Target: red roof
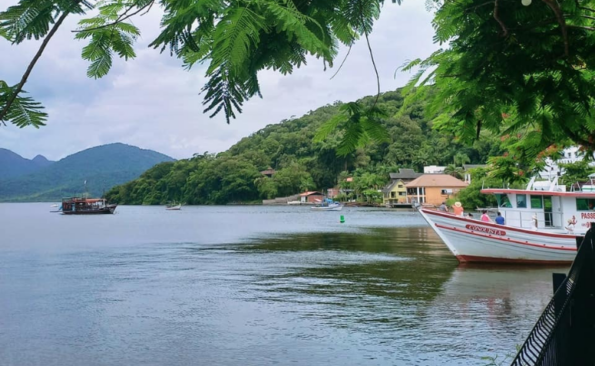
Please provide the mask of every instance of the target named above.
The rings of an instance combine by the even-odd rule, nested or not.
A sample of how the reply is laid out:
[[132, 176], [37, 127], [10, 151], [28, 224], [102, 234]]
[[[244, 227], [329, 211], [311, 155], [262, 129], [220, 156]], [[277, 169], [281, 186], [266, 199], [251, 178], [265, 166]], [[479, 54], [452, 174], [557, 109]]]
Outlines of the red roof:
[[304, 197], [306, 196], [317, 195], [321, 195], [323, 194], [317, 191], [308, 191], [306, 192], [305, 192], [301, 194], [300, 195], [300, 196]]
[[407, 188], [422, 187], [431, 187], [454, 188], [463, 188], [468, 186], [468, 183], [465, 182], [446, 174], [425, 174], [405, 185]]

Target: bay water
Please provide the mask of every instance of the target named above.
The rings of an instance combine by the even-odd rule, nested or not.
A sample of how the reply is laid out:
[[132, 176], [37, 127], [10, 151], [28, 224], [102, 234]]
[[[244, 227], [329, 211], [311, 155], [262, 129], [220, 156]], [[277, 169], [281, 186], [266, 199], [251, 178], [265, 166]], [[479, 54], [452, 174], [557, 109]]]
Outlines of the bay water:
[[422, 218], [415, 212], [384, 209], [346, 208], [340, 212], [312, 212], [308, 207], [220, 206], [183, 207], [181, 211], [167, 211], [162, 207], [119, 206], [115, 215], [67, 216], [48, 212], [56, 209], [47, 203], [25, 204], [0, 204], [0, 365], [364, 365], [489, 365], [495, 357], [497, 364], [511, 359], [552, 295], [551, 272], [566, 272], [567, 267], [460, 265]]

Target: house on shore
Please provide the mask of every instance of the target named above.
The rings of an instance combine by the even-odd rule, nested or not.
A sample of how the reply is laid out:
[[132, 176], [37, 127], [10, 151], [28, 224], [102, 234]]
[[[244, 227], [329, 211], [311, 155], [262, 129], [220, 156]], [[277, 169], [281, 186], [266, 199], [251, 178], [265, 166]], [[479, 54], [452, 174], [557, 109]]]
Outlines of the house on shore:
[[401, 180], [404, 184], [408, 183], [424, 174], [415, 172], [413, 169], [402, 169], [404, 168], [400, 169], [398, 173], [390, 173], [389, 175], [391, 182], [390, 184], [398, 180]]
[[407, 191], [405, 185], [410, 182], [421, 176], [423, 173], [418, 173], [411, 169], [400, 168], [398, 173], [389, 173], [390, 183], [382, 189], [383, 197], [383, 202], [385, 206], [392, 207], [397, 205], [410, 203], [407, 197]]
[[300, 200], [302, 204], [313, 204], [321, 202], [324, 198], [324, 196], [321, 192], [315, 191], [310, 191], [300, 194]]
[[385, 206], [392, 207], [396, 205], [401, 204], [408, 203], [407, 198], [407, 190], [404, 183], [401, 179], [392, 180], [391, 183], [382, 190], [383, 196], [383, 202]]
[[415, 200], [417, 202], [421, 204], [426, 204], [439, 205], [446, 200], [457, 193], [462, 189], [467, 187], [469, 183], [467, 183], [447, 174], [425, 174], [406, 184], [407, 194], [409, 201]]

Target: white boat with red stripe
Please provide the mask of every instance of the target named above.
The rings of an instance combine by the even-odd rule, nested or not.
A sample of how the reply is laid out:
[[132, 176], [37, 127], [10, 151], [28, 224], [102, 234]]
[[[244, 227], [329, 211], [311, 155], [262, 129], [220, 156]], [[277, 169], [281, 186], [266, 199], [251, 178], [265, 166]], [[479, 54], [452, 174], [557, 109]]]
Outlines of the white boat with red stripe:
[[584, 235], [591, 221], [595, 221], [595, 185], [584, 185], [581, 190], [567, 192], [565, 186], [557, 184], [557, 177], [551, 181], [536, 182], [533, 178], [525, 189], [482, 189], [482, 194], [495, 194], [498, 204], [498, 210], [505, 219], [505, 225], [482, 221], [466, 216], [456, 216], [451, 213], [421, 207], [417, 209], [460, 262], [561, 264], [573, 262], [576, 252], [576, 236]]

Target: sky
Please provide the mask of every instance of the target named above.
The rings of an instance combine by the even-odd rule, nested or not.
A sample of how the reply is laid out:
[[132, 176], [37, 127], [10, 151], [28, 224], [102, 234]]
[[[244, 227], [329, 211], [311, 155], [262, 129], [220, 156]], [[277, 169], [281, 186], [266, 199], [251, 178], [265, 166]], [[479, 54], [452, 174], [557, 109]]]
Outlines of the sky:
[[[271, 124], [302, 115], [321, 106], [338, 101], [352, 101], [376, 93], [376, 78], [365, 41], [359, 41], [354, 47], [339, 74], [330, 80], [346, 54], [348, 48], [342, 47], [334, 67], [324, 71], [322, 62], [311, 57], [307, 65], [287, 76], [266, 70], [259, 73], [263, 99], [256, 97], [244, 104], [244, 112], [228, 125], [222, 113], [213, 119], [203, 113], [202, 96], [198, 94], [205, 82], [204, 67], [197, 67], [188, 72], [182, 68], [180, 60], [146, 46], [159, 34], [160, 9], [154, 9], [149, 13], [132, 21], [143, 32], [136, 45], [137, 58], [126, 61], [114, 57], [114, 65], [109, 75], [99, 80], [90, 79], [85, 75], [88, 63], [79, 56], [86, 42], [74, 40], [72, 31], [80, 18], [68, 19], [51, 41], [24, 88], [35, 99], [43, 104], [49, 114], [47, 125], [38, 129], [32, 127], [21, 129], [11, 124], [0, 128], [0, 147], [11, 150], [28, 159], [40, 154], [51, 160], [57, 160], [90, 147], [119, 142], [157, 151], [178, 159], [188, 158], [197, 153], [224, 151], [241, 139]], [[387, 2], [370, 38], [380, 75], [381, 91], [388, 91], [403, 86], [412, 75], [395, 70], [409, 60], [426, 57], [440, 47], [433, 42], [432, 14], [426, 10], [424, 0], [408, 0], [400, 6]], [[15, 47], [0, 37], [0, 79], [16, 85], [39, 46], [38, 41], [27, 41]], [[3, 0], [0, 11], [15, 3], [19, 0]]]

